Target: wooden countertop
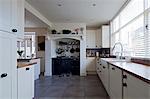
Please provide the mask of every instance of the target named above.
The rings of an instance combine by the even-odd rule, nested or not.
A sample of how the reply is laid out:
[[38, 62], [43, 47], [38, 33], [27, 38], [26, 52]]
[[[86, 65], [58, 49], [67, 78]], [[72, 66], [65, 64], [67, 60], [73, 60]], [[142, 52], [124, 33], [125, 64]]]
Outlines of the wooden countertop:
[[111, 64], [123, 70], [124, 71], [125, 71], [137, 77], [138, 78], [139, 78], [144, 81], [150, 84], [150, 66], [139, 64], [131, 62], [121, 61], [122, 62], [116, 61], [108, 61], [108, 60], [112, 60], [110, 59], [106, 60], [108, 59], [106, 58], [100, 58], [105, 61], [106, 61]]
[[17, 68], [20, 68], [30, 66], [38, 63], [36, 62], [17, 62]]

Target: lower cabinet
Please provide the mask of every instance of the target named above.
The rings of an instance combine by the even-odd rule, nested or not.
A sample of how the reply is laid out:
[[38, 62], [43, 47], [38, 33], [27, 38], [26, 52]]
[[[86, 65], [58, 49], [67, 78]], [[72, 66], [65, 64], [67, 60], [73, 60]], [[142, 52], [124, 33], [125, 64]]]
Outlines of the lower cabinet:
[[101, 61], [100, 65], [101, 65], [100, 69], [101, 67], [101, 80], [108, 94], [109, 94], [109, 67], [107, 62], [103, 61]]
[[86, 60], [86, 68], [87, 74], [95, 74], [96, 72], [96, 66], [95, 61], [95, 57], [87, 57]]
[[39, 79], [40, 71], [40, 58], [36, 59], [33, 59], [29, 62], [34, 62], [38, 63], [34, 65], [34, 80], [35, 80]]
[[123, 72], [124, 79], [123, 80], [123, 99], [150, 99], [150, 84], [147, 83], [141, 80], [140, 79], [133, 76], [125, 72]]
[[30, 66], [19, 68], [18, 69], [18, 99], [32, 99], [34, 96], [34, 65], [30, 65]]
[[97, 66], [96, 64], [97, 73], [99, 76], [107, 92], [110, 97], [110, 99], [150, 99], [150, 84], [127, 72], [121, 69], [116, 67], [117, 66], [111, 65], [112, 64], [105, 62], [107, 61], [100, 60], [96, 62]]
[[102, 73], [101, 63], [98, 58], [97, 60], [96, 58], [96, 71], [99, 77], [101, 78], [101, 71]]
[[110, 74], [109, 79], [110, 77], [109, 84], [109, 88], [110, 92], [109, 93], [110, 99], [122, 99], [122, 70], [119, 69], [114, 66], [109, 64], [109, 76]]

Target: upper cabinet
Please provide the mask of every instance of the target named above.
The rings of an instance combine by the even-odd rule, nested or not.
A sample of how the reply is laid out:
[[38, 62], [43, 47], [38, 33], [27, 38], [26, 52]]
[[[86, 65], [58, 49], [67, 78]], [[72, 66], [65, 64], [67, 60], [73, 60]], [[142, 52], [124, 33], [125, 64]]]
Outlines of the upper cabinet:
[[87, 30], [86, 35], [86, 48], [100, 48], [101, 46], [101, 29], [96, 29], [98, 30]]
[[16, 23], [17, 33], [17, 37], [21, 39], [22, 38], [24, 38], [24, 21], [25, 17], [24, 19], [25, 13], [24, 4], [25, 0], [17, 0], [17, 18]]
[[86, 35], [86, 48], [95, 48], [95, 33], [96, 35], [95, 30], [87, 30]]
[[24, 0], [0, 0], [0, 31], [8, 32], [11, 33], [16, 34], [18, 38], [23, 38], [24, 31], [23, 27], [24, 29]]
[[15, 14], [11, 12], [15, 12], [16, 13], [14, 9], [15, 8], [14, 4], [16, 3], [12, 3], [16, 1], [15, 0], [0, 0], [0, 31], [12, 32], [13, 20], [15, 16], [12, 15]]
[[102, 47], [102, 43], [101, 40], [102, 39], [101, 35], [102, 37], [101, 33], [101, 29], [97, 29], [96, 31], [95, 38], [96, 44], [95, 42], [96, 48], [101, 48]]
[[102, 29], [102, 47], [105, 48], [109, 48], [110, 46], [110, 32], [109, 25], [103, 25], [101, 29]]

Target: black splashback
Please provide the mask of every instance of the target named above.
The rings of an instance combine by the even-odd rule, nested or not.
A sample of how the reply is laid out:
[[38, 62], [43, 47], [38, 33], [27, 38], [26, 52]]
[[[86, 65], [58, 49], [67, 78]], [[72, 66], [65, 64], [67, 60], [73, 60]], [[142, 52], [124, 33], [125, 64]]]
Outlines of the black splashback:
[[86, 49], [86, 56], [89, 57], [96, 57], [96, 53], [98, 52], [98, 56], [101, 57], [109, 57], [110, 55], [110, 48], [95, 48], [91, 49]]

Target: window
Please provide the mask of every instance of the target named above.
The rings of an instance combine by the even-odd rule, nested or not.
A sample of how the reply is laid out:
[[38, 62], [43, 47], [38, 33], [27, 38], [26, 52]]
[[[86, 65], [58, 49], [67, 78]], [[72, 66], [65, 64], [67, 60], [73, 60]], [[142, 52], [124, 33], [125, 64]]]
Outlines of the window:
[[115, 18], [112, 24], [113, 27], [112, 28], [113, 30], [111, 31], [116, 32], [119, 28], [119, 16]]
[[[118, 15], [111, 23], [112, 27], [111, 40], [111, 46], [113, 46], [116, 42], [120, 42], [123, 44], [124, 50], [124, 56], [127, 51], [128, 54], [129, 52], [131, 56], [135, 57], [150, 58], [150, 0], [131, 0], [129, 3]], [[145, 1], [145, 5], [144, 3]]]
[[120, 16], [121, 22], [120, 20], [121, 28], [123, 26], [133, 19], [144, 11], [144, 0], [131, 0], [130, 2], [120, 14]]

